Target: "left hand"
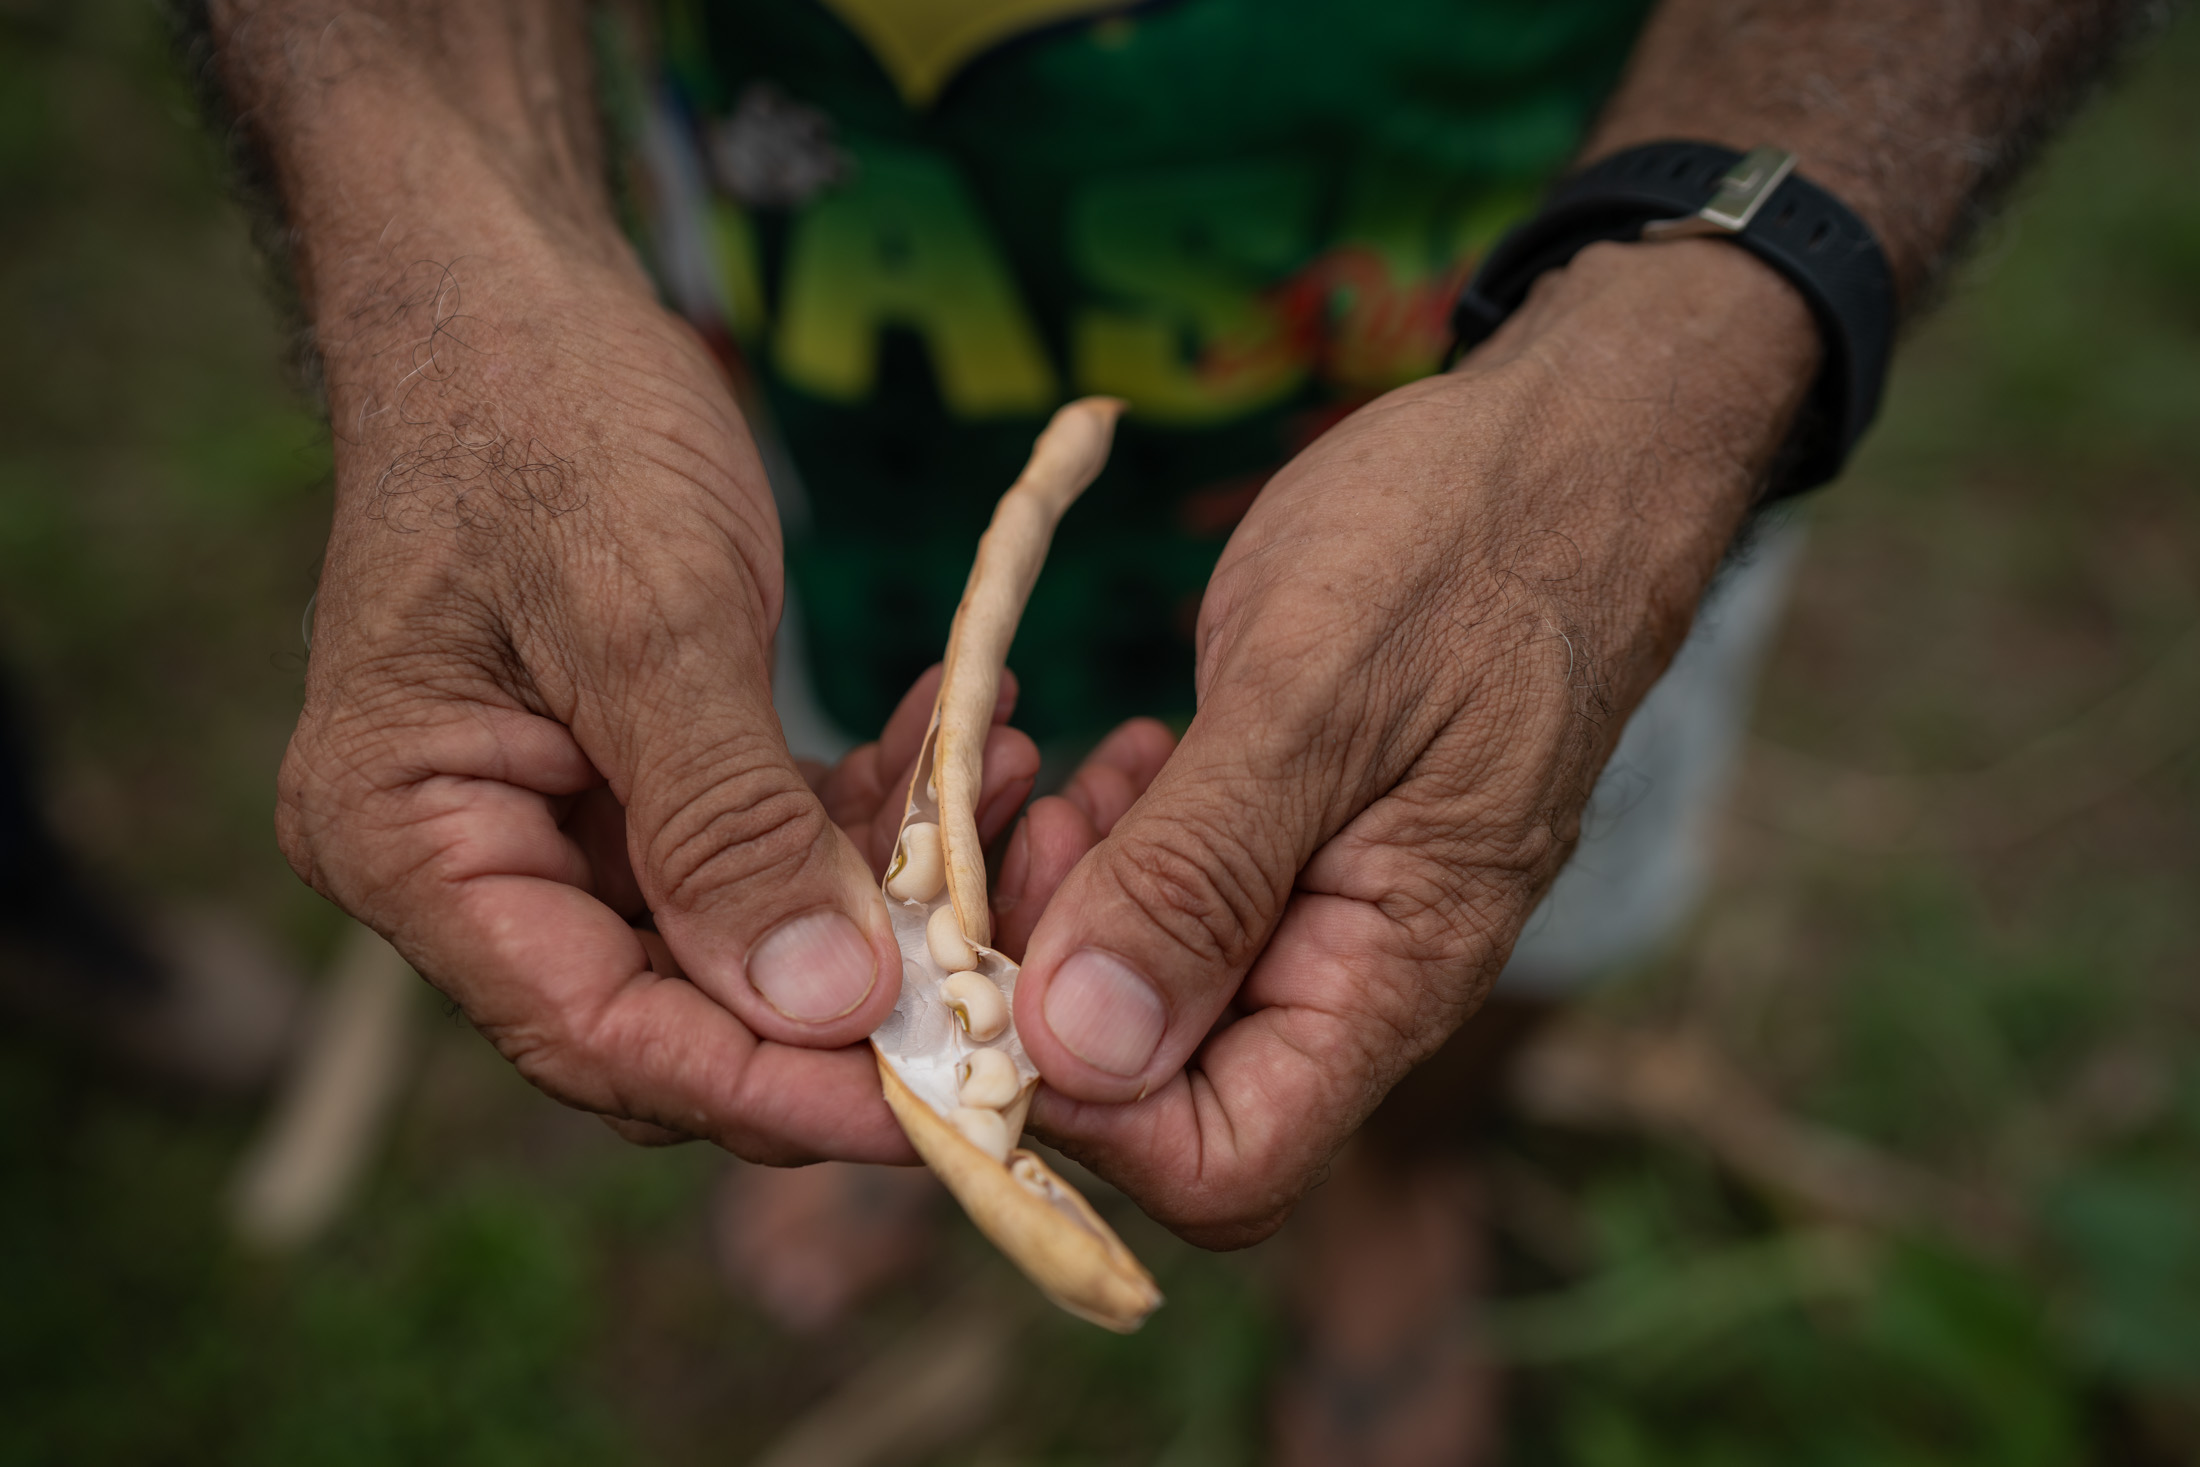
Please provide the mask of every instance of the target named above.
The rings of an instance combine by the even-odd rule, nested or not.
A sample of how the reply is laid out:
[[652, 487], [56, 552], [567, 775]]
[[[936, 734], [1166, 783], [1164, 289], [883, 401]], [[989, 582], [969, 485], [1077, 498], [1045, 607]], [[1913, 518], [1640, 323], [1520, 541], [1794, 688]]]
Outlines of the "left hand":
[[[869, 867], [874, 880], [882, 880], [899, 835], [907, 798], [944, 670], [935, 663], [904, 694], [876, 741], [861, 744], [831, 766], [810, 758], [793, 761], [805, 783]], [[1014, 675], [1004, 671], [983, 754], [983, 776], [976, 821], [982, 841], [995, 841], [1029, 796], [1039, 770], [1039, 753], [1029, 736], [1007, 726], [1019, 691]], [[564, 824], [598, 871], [608, 874], [605, 884], [622, 913], [637, 916], [646, 909], [627, 849], [627, 814], [608, 788], [599, 787], [573, 801]], [[666, 1145], [697, 1138], [696, 1133], [626, 1116], [604, 1114], [611, 1128], [638, 1145]], [[649, 927], [635, 930], [654, 974], [676, 981], [687, 977], [666, 941]], [[888, 1133], [898, 1142], [865, 1159], [904, 1162], [916, 1159], [894, 1122], [882, 1115]], [[814, 1153], [781, 1153], [775, 1160], [814, 1160]], [[870, 1100], [862, 1081], [850, 1087]]]
[[1023, 914], [1003, 927], [1031, 934], [1015, 1002], [1019, 1033], [1045, 1077], [1033, 1127], [1125, 1189], [1161, 1222], [1210, 1247], [1250, 1243], [1271, 1230], [1390, 1087], [1474, 1012], [1576, 838], [1582, 806], [1628, 715], [1676, 649], [1816, 369], [1818, 339], [1799, 297], [1767, 268], [1724, 242], [1595, 246], [1541, 283], [1526, 307], [1457, 371], [1387, 394], [1325, 435], [1270, 482], [1226, 548], [1200, 612], [1197, 715], [1173, 755], [1149, 733], [1116, 736], [1117, 774], [1081, 777], [1084, 800], [1038, 804], [1002, 874]]

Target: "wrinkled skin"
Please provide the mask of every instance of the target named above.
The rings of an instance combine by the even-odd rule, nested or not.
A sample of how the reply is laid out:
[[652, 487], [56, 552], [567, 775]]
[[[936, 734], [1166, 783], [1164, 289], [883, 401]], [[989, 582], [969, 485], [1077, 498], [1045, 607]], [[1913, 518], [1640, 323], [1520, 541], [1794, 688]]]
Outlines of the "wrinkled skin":
[[[560, 1100], [607, 1116], [636, 1138], [702, 1135], [754, 1160], [911, 1159], [858, 1042], [892, 1008], [901, 969], [875, 884], [881, 851], [875, 794], [913, 762], [936, 675], [919, 685], [883, 743], [859, 749], [830, 774], [796, 767], [769, 706], [769, 646], [781, 594], [777, 526], [750, 439], [715, 367], [688, 329], [656, 305], [638, 271], [582, 268], [521, 238], [503, 241], [497, 266], [401, 267], [377, 281], [326, 345], [337, 443], [338, 506], [315, 619], [306, 705], [282, 770], [279, 839], [301, 876], [392, 939], [529, 1078]], [[750, 980], [773, 936], [823, 915], [826, 955], [857, 976], [808, 1004], [774, 1005]], [[985, 821], [1002, 829], [1027, 795], [1038, 757], [1025, 736], [997, 727], [988, 745]]]
[[[734, 398], [690, 334], [655, 304], [609, 200], [584, 7], [557, 0], [211, 0], [208, 29], [243, 138], [264, 148], [329, 387], [338, 495], [303, 716], [282, 775], [280, 838], [301, 875], [394, 940], [539, 1085], [645, 1135], [704, 1135], [749, 1156], [907, 1159], [855, 1041], [891, 1008], [898, 976], [867, 857], [788, 756], [767, 697], [782, 551], [770, 498]], [[1004, 928], [1029, 943], [1018, 1025], [1046, 1078], [1033, 1121], [1187, 1236], [1219, 1246], [1270, 1231], [1377, 1097], [1475, 1007], [1574, 839], [1582, 804], [1624, 721], [1672, 653], [1817, 370], [1818, 338], [1799, 295], [1739, 249], [1699, 240], [1586, 249], [1452, 375], [1393, 392], [1339, 425], [1275, 478], [1231, 541], [1200, 615], [1200, 711], [1174, 752], [1150, 725], [1120, 732], [1063, 800], [1035, 805], [1004, 874]], [[1738, 19], [1726, 0], [1660, 0], [1582, 156], [1659, 138], [1777, 141], [1868, 221], [1886, 248], [1899, 300], [1912, 300], [1979, 197], [2128, 34], [2133, 6], [2053, 3], [1793, 7]], [[854, 770], [837, 811], [853, 827], [877, 818], [853, 792], [879, 773]], [[1004, 733], [1002, 804], [1029, 750]]]
[[[1264, 1237], [1389, 1088], [1475, 1010], [1577, 836], [1582, 805], [1625, 720], [1685, 634], [1695, 601], [1745, 510], [1749, 488], [1815, 361], [1810, 346], [1775, 348], [1761, 377], [1692, 355], [1700, 281], [1751, 291], [1778, 317], [1783, 289], [1738, 255], [1593, 250], [1459, 371], [1390, 393], [1338, 425], [1272, 480], [1226, 547], [1199, 618], [1199, 714], [1134, 805], [1126, 781], [1098, 817], [1041, 801], [1022, 831], [1015, 936], [1028, 944], [1016, 1001], [1020, 1034], [1047, 1078], [1032, 1124], [1194, 1240], [1227, 1247]], [[1095, 950], [1151, 987], [1152, 1000], [1056, 1005], [1053, 990], [1072, 955]], [[1153, 768], [1157, 744], [1126, 763]], [[1613, 342], [1664, 342], [1637, 355]], [[1664, 276], [1646, 296], [1642, 271]]]
[[[1150, 721], [1117, 732], [1062, 798], [1035, 806], [1004, 871], [1003, 941], [1029, 944], [1018, 1026], [1048, 1081], [1033, 1122], [1200, 1242], [1240, 1243], [1271, 1229], [1381, 1093], [1470, 1013], [1569, 845], [1582, 801], [1622, 719], [1670, 653], [1812, 366], [1807, 327], [1770, 363], [1726, 363], [1707, 296], [1762, 317], [1800, 309], [1777, 281], [1730, 249], [1679, 246], [1587, 254], [1461, 372], [1391, 393], [1339, 425], [1275, 478], [1231, 541], [1200, 617], [1200, 713], [1179, 749]], [[715, 365], [622, 257], [582, 261], [518, 226], [428, 267], [390, 263], [323, 318], [339, 489], [302, 718], [281, 776], [280, 838], [301, 875], [392, 939], [538, 1086], [647, 1140], [701, 1135], [755, 1160], [909, 1160], [859, 1042], [892, 1007], [900, 968], [875, 884], [930, 695], [920, 685], [884, 737], [825, 776], [795, 766], [771, 712], [769, 650], [783, 598], [777, 523], [752, 442]], [[1052, 1033], [1046, 994], [1066, 957], [1101, 948], [1149, 975], [1165, 1022], [1146, 1062], [1110, 1073]], [[987, 747], [988, 833], [1012, 819], [1037, 768], [1028, 740], [1002, 728]]]

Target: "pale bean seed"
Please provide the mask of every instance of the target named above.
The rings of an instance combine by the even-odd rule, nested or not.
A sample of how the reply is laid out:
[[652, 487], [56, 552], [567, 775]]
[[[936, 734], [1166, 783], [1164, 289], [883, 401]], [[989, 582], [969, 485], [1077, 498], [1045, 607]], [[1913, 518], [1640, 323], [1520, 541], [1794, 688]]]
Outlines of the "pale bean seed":
[[916, 822], [902, 832], [897, 870], [887, 879], [886, 888], [891, 896], [899, 900], [923, 903], [932, 901], [944, 887], [946, 874], [940, 826], [929, 822]]
[[1012, 1104], [1022, 1088], [1022, 1081], [1014, 1062], [1004, 1050], [982, 1049], [973, 1052], [960, 1067], [959, 1099], [964, 1106], [1003, 1109]]
[[1009, 1022], [1009, 1009], [1005, 998], [992, 980], [973, 972], [962, 972], [949, 977], [941, 986], [941, 999], [961, 1020], [965, 1030], [973, 1040], [982, 1043], [992, 1040], [1006, 1030]]
[[936, 910], [928, 920], [926, 931], [929, 952], [938, 966], [950, 973], [966, 972], [977, 967], [978, 959], [975, 950], [964, 936], [952, 905], [947, 903]]
[[950, 1113], [948, 1119], [963, 1136], [997, 1162], [1006, 1162], [1011, 1149], [1011, 1141], [1006, 1120], [998, 1110], [964, 1106]]

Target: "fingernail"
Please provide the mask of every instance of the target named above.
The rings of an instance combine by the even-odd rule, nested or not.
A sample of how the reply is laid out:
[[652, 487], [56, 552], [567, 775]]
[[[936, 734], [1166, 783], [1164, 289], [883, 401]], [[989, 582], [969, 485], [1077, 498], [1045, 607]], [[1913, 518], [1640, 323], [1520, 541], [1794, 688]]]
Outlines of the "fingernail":
[[1109, 953], [1088, 949], [1074, 954], [1057, 971], [1046, 993], [1042, 1012], [1053, 1034], [1080, 1059], [1109, 1074], [1127, 1077], [1140, 1073], [1151, 1060], [1166, 1028], [1166, 1010], [1153, 986], [1131, 967]]
[[1028, 831], [1028, 818], [1017, 826], [1004, 853], [1000, 872], [996, 882], [992, 905], [995, 912], [1004, 916], [1012, 912], [1020, 899], [1028, 879], [1030, 861]]
[[802, 1022], [820, 1022], [845, 1015], [861, 1004], [876, 982], [877, 964], [871, 946], [855, 923], [838, 911], [822, 910], [795, 917], [769, 932], [752, 950], [747, 967], [748, 980], [769, 1005], [784, 1016]]

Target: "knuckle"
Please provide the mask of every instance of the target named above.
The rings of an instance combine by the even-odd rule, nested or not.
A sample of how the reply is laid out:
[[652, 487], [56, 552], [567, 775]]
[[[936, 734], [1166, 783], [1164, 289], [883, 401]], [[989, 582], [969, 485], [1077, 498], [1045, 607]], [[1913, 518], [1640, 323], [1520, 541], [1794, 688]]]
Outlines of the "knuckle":
[[405, 746], [402, 734], [360, 719], [318, 720], [308, 717], [294, 734], [279, 773], [275, 821], [278, 846], [295, 873], [309, 886], [357, 914], [364, 895], [390, 892], [449, 853], [447, 842], [439, 842], [430, 855], [409, 862], [396, 859], [407, 843], [391, 839], [389, 795], [411, 779], [400, 765]]
[[279, 770], [275, 822], [278, 847], [296, 875], [310, 887], [346, 905], [338, 888], [362, 882], [373, 887], [375, 873], [361, 868], [375, 843], [363, 837], [364, 816], [371, 804], [376, 781], [375, 756], [364, 747], [357, 732], [331, 739], [330, 721], [307, 714], [294, 733]]
[[1288, 1218], [1303, 1193], [1320, 1178], [1318, 1174], [1300, 1176], [1294, 1171], [1240, 1165], [1230, 1169], [1230, 1175], [1204, 1178], [1164, 1208], [1158, 1219], [1180, 1236], [1206, 1249], [1231, 1250], [1253, 1246], [1275, 1233]]
[[688, 552], [687, 547], [652, 545], [647, 555], [623, 543], [609, 547], [607, 562], [586, 570], [584, 583], [564, 595], [566, 603], [594, 607], [593, 632], [609, 676], [642, 688], [689, 668], [712, 678], [723, 677], [725, 658], [737, 649], [753, 649], [760, 668], [765, 638], [757, 637], [756, 628], [768, 626], [764, 598], [752, 587], [724, 573], [728, 558], [722, 545]]
[[618, 1082], [623, 1068], [632, 1073], [635, 1058], [628, 1038], [618, 1033], [603, 1012], [576, 1013], [556, 1006], [537, 1009], [492, 1023], [476, 1017], [476, 1026], [525, 1079], [552, 1098], [568, 1106], [605, 1115], [662, 1124], [664, 1119], [635, 1106]]
[[1117, 879], [1126, 896], [1154, 927], [1196, 960], [1235, 968], [1249, 963], [1265, 934], [1278, 899], [1272, 882], [1253, 853], [1213, 831], [1197, 827], [1173, 826], [1145, 833], [1130, 846], [1116, 867]]
[[1268, 1196], [1202, 1195], [1162, 1221], [1181, 1237], [1199, 1247], [1213, 1251], [1232, 1251], [1260, 1244], [1280, 1229], [1295, 1207], [1296, 1197], [1279, 1200]]
[[1458, 851], [1431, 850], [1425, 858], [1393, 863], [1372, 903], [1387, 923], [1388, 943], [1397, 957], [1419, 966], [1454, 964], [1488, 947], [1494, 935], [1490, 901], [1499, 891], [1509, 891], [1519, 883]]
[[643, 878], [653, 896], [676, 910], [693, 910], [720, 892], [757, 885], [779, 885], [802, 875], [830, 834], [830, 823], [822, 806], [795, 777], [783, 778], [777, 764], [757, 748], [748, 758], [724, 748], [676, 782], [689, 792], [655, 821], [645, 845]]
[[607, 1113], [624, 1113], [588, 1081], [598, 1068], [588, 1040], [551, 1015], [495, 1019], [468, 1011], [476, 1028], [525, 1079], [560, 1103]]
[[312, 820], [308, 809], [310, 776], [306, 770], [306, 759], [295, 740], [286, 754], [278, 776], [278, 794], [275, 821], [278, 848], [296, 876], [309, 887], [319, 888], [318, 867], [311, 830]]
[[601, 1120], [616, 1134], [631, 1145], [652, 1149], [684, 1144], [699, 1139], [693, 1135], [648, 1121], [602, 1113], [598, 1113]]

